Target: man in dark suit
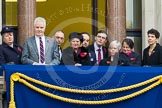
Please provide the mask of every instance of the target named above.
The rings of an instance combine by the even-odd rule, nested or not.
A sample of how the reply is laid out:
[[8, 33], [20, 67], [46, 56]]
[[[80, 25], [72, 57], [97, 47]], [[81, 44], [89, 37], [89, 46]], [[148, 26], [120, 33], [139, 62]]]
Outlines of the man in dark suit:
[[56, 40], [58, 47], [59, 55], [61, 61], [62, 54], [62, 50], [61, 45], [63, 44], [64, 40], [64, 32], [60, 30], [56, 31], [52, 37], [53, 38]]
[[81, 34], [83, 37], [83, 41], [82, 46], [86, 48], [89, 46], [90, 38], [90, 37], [89, 33], [85, 32], [82, 32]]
[[22, 53], [22, 57], [21, 60], [23, 64], [27, 64], [40, 65], [47, 65], [45, 64], [52, 65], [58, 65], [60, 62], [59, 58], [58, 47], [56, 41], [53, 39], [44, 35], [45, 30], [46, 26], [46, 21], [45, 19], [41, 17], [36, 17], [34, 21], [34, 31], [35, 35], [27, 39], [24, 44], [24, 48]]
[[2, 45], [0, 45], [0, 65], [5, 64], [21, 64], [21, 60], [22, 48], [20, 45], [14, 43], [14, 38], [13, 29], [7, 26], [3, 27], [1, 32], [2, 38]]
[[107, 33], [105, 31], [101, 30], [99, 31], [98, 31], [95, 37], [95, 41], [92, 45], [91, 44], [88, 48], [90, 55], [91, 59], [90, 62], [91, 60], [91, 65], [98, 65], [99, 63], [102, 59], [107, 57], [108, 56], [108, 52], [106, 47], [104, 46], [107, 41]]

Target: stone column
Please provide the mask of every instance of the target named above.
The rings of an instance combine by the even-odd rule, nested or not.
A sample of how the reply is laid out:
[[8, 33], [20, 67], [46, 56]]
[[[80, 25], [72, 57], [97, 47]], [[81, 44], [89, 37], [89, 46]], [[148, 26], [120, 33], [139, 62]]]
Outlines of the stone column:
[[142, 49], [146, 48], [147, 45], [148, 47], [147, 36], [147, 31], [151, 28], [155, 28], [155, 1], [153, 0], [142, 0]]
[[160, 34], [159, 42], [162, 46], [162, 19], [161, 21], [162, 17], [162, 0], [155, 0], [156, 6], [155, 13], [156, 11], [156, 17], [155, 15], [156, 21], [155, 19], [156, 23], [155, 21], [156, 25], [157, 30], [159, 30]]
[[162, 46], [162, 20], [161, 22], [162, 16], [162, 1], [160, 0], [142, 0], [142, 49], [146, 48], [148, 46], [147, 37], [147, 31], [152, 28], [156, 29], [160, 32], [161, 36], [160, 37], [159, 42]]
[[22, 45], [24, 44], [24, 40], [29, 37], [33, 35], [34, 35], [33, 23], [34, 19], [36, 16], [36, 0], [18, 0], [18, 39], [17, 37], [18, 41], [18, 44]]
[[121, 41], [126, 37], [126, 0], [108, 0], [107, 5], [107, 18], [108, 16], [107, 20], [107, 24], [108, 36], [108, 41], [111, 42], [112, 40], [116, 40]]

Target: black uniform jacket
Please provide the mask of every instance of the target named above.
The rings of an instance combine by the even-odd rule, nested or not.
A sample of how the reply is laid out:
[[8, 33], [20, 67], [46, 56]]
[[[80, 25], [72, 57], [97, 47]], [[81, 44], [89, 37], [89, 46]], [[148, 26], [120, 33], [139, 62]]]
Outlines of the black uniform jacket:
[[22, 49], [23, 51], [22, 47], [14, 43], [13, 46], [13, 48], [4, 43], [3, 42], [1, 46], [0, 44], [0, 65], [5, 64], [21, 64], [21, 61]]

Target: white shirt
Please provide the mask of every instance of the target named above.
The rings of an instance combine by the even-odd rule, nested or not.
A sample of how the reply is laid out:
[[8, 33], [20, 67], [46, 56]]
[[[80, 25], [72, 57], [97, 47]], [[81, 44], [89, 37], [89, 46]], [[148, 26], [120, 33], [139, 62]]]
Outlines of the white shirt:
[[61, 47], [58, 46], [60, 59], [61, 61], [62, 54]]
[[[39, 57], [39, 63], [41, 63], [40, 58], [40, 41], [39, 36], [35, 36], [36, 43], [38, 51]], [[45, 56], [45, 36], [41, 36], [42, 42], [43, 42], [44, 54]], [[45, 60], [44, 63], [42, 64], [45, 64]]]
[[97, 46], [96, 42], [94, 42], [94, 48], [96, 56], [97, 63], [98, 65], [98, 51], [99, 47], [101, 51], [101, 61], [103, 58], [103, 50], [102, 46], [100, 47]]

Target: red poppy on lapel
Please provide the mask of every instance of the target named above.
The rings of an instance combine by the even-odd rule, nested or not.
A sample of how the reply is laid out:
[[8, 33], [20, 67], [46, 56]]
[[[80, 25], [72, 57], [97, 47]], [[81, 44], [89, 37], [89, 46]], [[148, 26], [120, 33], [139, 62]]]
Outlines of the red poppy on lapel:
[[130, 58], [131, 61], [133, 61], [137, 58]]
[[16, 49], [20, 52], [22, 52], [22, 49], [19, 47]]
[[151, 54], [152, 55], [156, 52], [154, 51], [152, 51]]
[[82, 57], [84, 57], [88, 54], [85, 52], [81, 52], [80, 55]]
[[107, 61], [107, 64], [110, 65], [112, 63], [109, 61]]

